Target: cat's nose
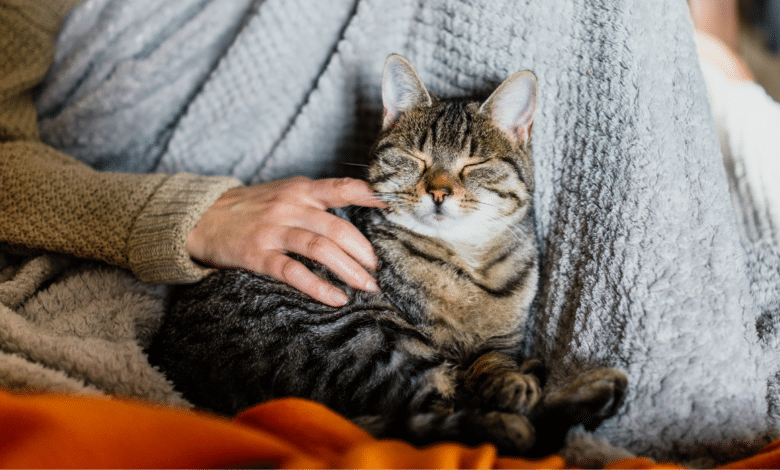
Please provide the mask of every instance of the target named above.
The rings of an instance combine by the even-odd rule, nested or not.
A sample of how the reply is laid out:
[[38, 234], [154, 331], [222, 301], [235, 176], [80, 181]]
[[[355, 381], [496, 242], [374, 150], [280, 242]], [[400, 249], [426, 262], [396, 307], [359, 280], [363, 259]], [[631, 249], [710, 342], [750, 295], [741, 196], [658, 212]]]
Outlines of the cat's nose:
[[444, 202], [444, 199], [452, 194], [452, 191], [448, 189], [437, 189], [435, 190], [430, 190], [428, 191], [432, 196], [435, 203], [440, 204]]
[[432, 197], [435, 203], [440, 204], [444, 202], [445, 198], [453, 194], [453, 183], [451, 177], [445, 173], [441, 172], [434, 175], [429, 179], [425, 189]]

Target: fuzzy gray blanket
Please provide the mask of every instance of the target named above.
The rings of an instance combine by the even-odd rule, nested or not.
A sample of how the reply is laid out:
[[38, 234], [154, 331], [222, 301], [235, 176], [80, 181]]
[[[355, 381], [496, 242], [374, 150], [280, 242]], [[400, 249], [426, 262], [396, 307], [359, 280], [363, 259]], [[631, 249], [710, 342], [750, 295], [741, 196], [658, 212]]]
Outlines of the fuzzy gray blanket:
[[[773, 237], [740, 238], [738, 213], [750, 213], [750, 204], [733, 206], [696, 52], [686, 2], [678, 0], [429, 1], [337, 0], [329, 1], [89, 0], [70, 16], [59, 42], [56, 63], [37, 100], [44, 140], [100, 169], [236, 175], [248, 183], [300, 174], [314, 177], [345, 174], [363, 160], [381, 119], [381, 69], [388, 53], [399, 52], [413, 63], [431, 92], [443, 96], [483, 95], [515, 70], [532, 69], [539, 79], [540, 100], [533, 131], [536, 178], [537, 232], [542, 251], [541, 285], [527, 340], [528, 353], [543, 359], [551, 371], [550, 385], [555, 387], [586, 368], [602, 365], [621, 367], [630, 377], [630, 393], [621, 411], [593, 434], [575, 433], [564, 451], [571, 464], [595, 466], [632, 453], [660, 459], [706, 464], [740, 457], [757, 449], [777, 426], [779, 381], [777, 326], [780, 302], [778, 242]], [[87, 391], [181, 404], [170, 384], [147, 364], [140, 349], [161, 316], [164, 288], [143, 285], [115, 268], [45, 256], [35, 259], [0, 258], [0, 384], [13, 387]]]

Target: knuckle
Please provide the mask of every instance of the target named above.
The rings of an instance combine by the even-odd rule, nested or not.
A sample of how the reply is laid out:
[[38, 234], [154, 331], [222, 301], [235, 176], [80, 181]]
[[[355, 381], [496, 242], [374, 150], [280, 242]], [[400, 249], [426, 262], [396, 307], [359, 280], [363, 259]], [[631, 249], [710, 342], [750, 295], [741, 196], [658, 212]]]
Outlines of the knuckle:
[[352, 226], [347, 222], [341, 219], [335, 219], [329, 223], [328, 232], [332, 238], [342, 244], [350, 242], [354, 239], [354, 235], [352, 230]]
[[354, 188], [356, 181], [350, 178], [338, 178], [333, 180], [333, 186], [335, 190], [340, 191], [350, 191]]
[[285, 185], [284, 189], [291, 193], [297, 193], [305, 191], [311, 186], [312, 182], [310, 178], [302, 176], [296, 176], [289, 179]]
[[271, 252], [271, 253], [259, 251], [256, 254], [252, 255], [252, 262], [258, 272], [269, 275], [276, 278], [280, 278], [281, 274], [280, 259], [278, 254]]
[[348, 178], [340, 178], [335, 182], [334, 187], [337, 194], [341, 195], [344, 199], [351, 200], [355, 199], [359, 195], [366, 191], [365, 183], [359, 180]]
[[275, 236], [273, 231], [269, 230], [267, 226], [258, 224], [255, 224], [250, 230], [249, 236], [241, 244], [244, 256], [250, 256], [248, 255], [258, 256], [262, 250], [274, 248], [274, 243], [273, 243]]
[[318, 258], [320, 259], [324, 257], [329, 253], [330, 249], [330, 243], [327, 238], [319, 235], [315, 235], [309, 239], [306, 245], [306, 251], [310, 258]]
[[265, 217], [269, 220], [273, 220], [277, 221], [290, 213], [290, 209], [285, 201], [281, 199], [274, 199], [268, 203], [267, 207], [265, 211]]
[[279, 266], [279, 274], [283, 280], [288, 281], [298, 279], [301, 273], [301, 265], [297, 262], [288, 257], [284, 256], [281, 258], [281, 262]]
[[245, 246], [240, 253], [241, 260], [239, 264], [248, 269], [255, 271], [261, 271], [265, 268], [264, 263], [264, 258], [261, 251], [253, 247]]
[[311, 182], [313, 180], [305, 176], [300, 175], [296, 176], [290, 177], [288, 181], [291, 183], [298, 184], [307, 184]]

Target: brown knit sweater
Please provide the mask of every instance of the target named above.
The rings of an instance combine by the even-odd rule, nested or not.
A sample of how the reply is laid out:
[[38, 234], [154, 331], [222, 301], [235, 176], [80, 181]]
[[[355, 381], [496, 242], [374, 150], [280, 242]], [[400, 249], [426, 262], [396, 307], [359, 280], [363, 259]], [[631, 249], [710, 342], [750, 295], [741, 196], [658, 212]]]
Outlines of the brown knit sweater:
[[40, 142], [35, 109], [33, 105], [31, 90], [41, 82], [53, 60], [55, 39], [63, 19], [79, 0], [1, 0], [0, 5], [0, 146], [0, 246], [16, 250], [48, 250], [102, 261], [129, 269], [142, 281], [157, 283], [180, 283], [198, 281], [210, 271], [191, 260], [185, 248], [186, 236], [205, 210], [226, 190], [241, 184], [237, 179], [226, 177], [206, 177], [189, 174], [133, 174], [98, 172]]

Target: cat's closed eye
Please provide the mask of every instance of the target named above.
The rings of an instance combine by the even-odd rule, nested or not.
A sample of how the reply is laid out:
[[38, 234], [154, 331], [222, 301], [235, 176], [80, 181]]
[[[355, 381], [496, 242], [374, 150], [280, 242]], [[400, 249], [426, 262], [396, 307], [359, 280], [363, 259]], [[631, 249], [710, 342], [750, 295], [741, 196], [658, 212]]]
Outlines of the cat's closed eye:
[[426, 156], [421, 154], [416, 154], [412, 152], [404, 152], [405, 157], [409, 158], [416, 162], [420, 171], [423, 172], [429, 169], [430, 163], [430, 158], [426, 158]]
[[387, 165], [396, 168], [394, 169], [415, 172], [422, 172], [427, 168], [424, 161], [407, 152], [400, 150], [391, 150], [383, 157], [386, 161]]
[[485, 174], [496, 171], [495, 165], [492, 159], [486, 159], [481, 161], [464, 165], [460, 171], [461, 178], [465, 178], [467, 176], [472, 176], [472, 177]]

